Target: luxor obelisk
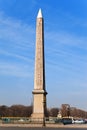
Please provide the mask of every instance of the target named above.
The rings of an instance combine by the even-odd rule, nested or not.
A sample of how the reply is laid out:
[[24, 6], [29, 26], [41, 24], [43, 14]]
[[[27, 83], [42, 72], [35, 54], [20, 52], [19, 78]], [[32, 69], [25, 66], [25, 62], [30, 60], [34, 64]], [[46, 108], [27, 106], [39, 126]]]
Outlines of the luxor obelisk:
[[34, 90], [32, 91], [33, 95], [33, 109], [32, 118], [41, 118], [39, 119], [43, 118], [42, 119], [45, 117], [46, 105], [46, 96], [47, 94], [45, 86], [45, 66], [44, 51], [44, 18], [43, 20], [41, 9], [40, 9], [37, 16], [36, 29], [36, 46], [35, 61], [35, 67], [34, 82]]

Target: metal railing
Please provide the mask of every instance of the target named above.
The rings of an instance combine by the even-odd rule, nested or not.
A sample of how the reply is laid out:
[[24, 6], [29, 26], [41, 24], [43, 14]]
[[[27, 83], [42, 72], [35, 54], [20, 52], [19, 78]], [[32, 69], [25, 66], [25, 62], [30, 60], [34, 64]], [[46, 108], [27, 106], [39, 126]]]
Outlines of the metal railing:
[[5, 124], [11, 124], [9, 123], [14, 124], [43, 124], [44, 127], [46, 123], [47, 124], [52, 124], [61, 123], [61, 119], [59, 119], [56, 117], [52, 118], [54, 117], [50, 118], [46, 118], [46, 117], [42, 119], [43, 118], [37, 118], [23, 117], [3, 117], [0, 119], [0, 123]]

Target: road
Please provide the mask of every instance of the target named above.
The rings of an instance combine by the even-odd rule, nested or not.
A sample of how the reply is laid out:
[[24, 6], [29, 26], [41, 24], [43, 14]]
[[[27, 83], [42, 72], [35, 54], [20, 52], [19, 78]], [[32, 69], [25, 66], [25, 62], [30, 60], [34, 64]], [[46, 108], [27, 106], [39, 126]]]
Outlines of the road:
[[35, 128], [27, 127], [0, 127], [0, 130], [87, 130], [87, 128], [44, 128], [46, 127], [39, 128], [35, 127], [37, 128], [33, 127]]

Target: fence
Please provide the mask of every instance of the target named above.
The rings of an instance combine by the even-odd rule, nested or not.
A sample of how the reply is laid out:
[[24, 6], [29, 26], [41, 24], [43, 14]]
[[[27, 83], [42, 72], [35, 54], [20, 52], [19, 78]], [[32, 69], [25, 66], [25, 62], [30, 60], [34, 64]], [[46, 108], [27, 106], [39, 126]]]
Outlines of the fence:
[[46, 124], [44, 123], [48, 124], [52, 124], [61, 123], [61, 119], [56, 118], [58, 117], [50, 118], [42, 118], [44, 119], [40, 118], [36, 118], [22, 117], [1, 117], [0, 122], [0, 123], [5, 124], [36, 124], [34, 123], [39, 124]]

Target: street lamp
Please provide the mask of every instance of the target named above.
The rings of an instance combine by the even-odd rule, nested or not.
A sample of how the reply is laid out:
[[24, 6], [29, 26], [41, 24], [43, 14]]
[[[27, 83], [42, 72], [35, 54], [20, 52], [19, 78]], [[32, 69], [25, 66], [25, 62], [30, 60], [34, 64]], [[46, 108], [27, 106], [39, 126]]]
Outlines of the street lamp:
[[43, 127], [45, 127], [45, 111], [46, 103], [46, 99], [45, 98], [47, 97], [44, 96], [43, 106], [44, 110], [43, 122]]

